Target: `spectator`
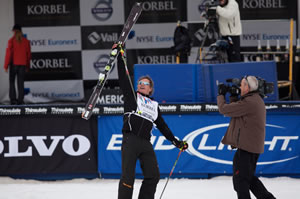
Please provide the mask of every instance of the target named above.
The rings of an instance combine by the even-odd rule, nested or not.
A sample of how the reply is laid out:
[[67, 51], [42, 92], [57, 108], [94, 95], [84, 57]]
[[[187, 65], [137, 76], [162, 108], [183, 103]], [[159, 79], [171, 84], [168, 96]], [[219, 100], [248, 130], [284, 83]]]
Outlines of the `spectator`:
[[[7, 45], [4, 68], [7, 73], [9, 68], [9, 93], [10, 101], [12, 105], [17, 104], [24, 104], [24, 89], [25, 71], [28, 71], [30, 67], [31, 51], [30, 42], [23, 36], [21, 25], [15, 24], [12, 30], [14, 34], [9, 40]], [[16, 76], [17, 77], [18, 97], [16, 96], [15, 81]]]
[[174, 32], [174, 45], [172, 48], [172, 49], [176, 54], [177, 57], [179, 57], [179, 62], [182, 63], [188, 63], [188, 56], [190, 55], [191, 45], [191, 39], [189, 35], [188, 29], [180, 24], [178, 21], [177, 26]]
[[240, 50], [240, 36], [242, 33], [242, 29], [241, 25], [239, 7], [238, 3], [234, 0], [219, 0], [220, 5], [216, 7], [216, 12], [218, 17], [218, 21], [220, 33], [223, 39], [227, 40], [229, 44], [229, 48], [227, 49], [228, 59], [229, 62], [237, 62], [241, 61]]

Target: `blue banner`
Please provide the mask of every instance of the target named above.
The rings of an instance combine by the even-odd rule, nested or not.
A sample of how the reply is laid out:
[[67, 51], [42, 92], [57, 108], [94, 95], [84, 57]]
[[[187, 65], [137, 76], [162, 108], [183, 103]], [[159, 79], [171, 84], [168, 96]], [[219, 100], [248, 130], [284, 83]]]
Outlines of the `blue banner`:
[[230, 84], [225, 81], [228, 79], [237, 78], [241, 79], [246, 75], [250, 75], [257, 76], [264, 79], [268, 82], [272, 82], [274, 85], [274, 94], [268, 94], [264, 100], [269, 102], [272, 101], [278, 101], [278, 95], [277, 79], [276, 62], [272, 61], [265, 61], [263, 62], [250, 62], [246, 63], [242, 62], [231, 63], [221, 64], [206, 64], [202, 65], [202, 71], [204, 79], [203, 84], [199, 85], [204, 87], [205, 95], [205, 101], [209, 103], [216, 102], [217, 92], [218, 83]]
[[[263, 62], [251, 62], [247, 63], [241, 62], [218, 64], [135, 64], [134, 69], [134, 83], [136, 88], [137, 81], [141, 76], [148, 75], [153, 79], [155, 86], [155, 91], [153, 96], [156, 101], [166, 103], [184, 103], [188, 102], [207, 103], [216, 103], [217, 89], [219, 83], [224, 83], [230, 85], [232, 84], [225, 81], [228, 79], [237, 78], [241, 79], [246, 75], [250, 75], [257, 76], [265, 80], [274, 84], [274, 94], [268, 94], [268, 98], [263, 99], [267, 102], [273, 102], [278, 100], [278, 95], [276, 62], [272, 61], [265, 61]], [[170, 84], [174, 89], [170, 89]]]
[[[153, 97], [156, 101], [164, 103], [174, 103], [179, 102], [183, 103], [188, 102], [204, 102], [204, 96], [203, 87], [198, 88], [198, 81], [202, 80], [202, 74], [197, 76], [196, 70], [201, 72], [201, 65], [193, 64], [134, 64], [134, 84], [137, 88], [137, 80], [142, 76], [149, 75], [153, 79], [155, 87], [155, 91]], [[170, 89], [170, 84], [176, 89]], [[178, 93], [182, 93], [179, 96]]]
[[[210, 174], [232, 174], [232, 161], [235, 151], [226, 145], [221, 144], [221, 140], [225, 133], [229, 123], [230, 118], [224, 117], [217, 113], [209, 113], [211, 114], [169, 115], [165, 115], [164, 118], [176, 137], [187, 141], [189, 145], [189, 149], [181, 154], [180, 158], [173, 173], [183, 176]], [[299, 142], [300, 128], [300, 116], [292, 113], [279, 114], [273, 113], [269, 113], [267, 117], [265, 147], [265, 151], [260, 157], [258, 163], [256, 172], [259, 174], [300, 174], [300, 146]], [[98, 139], [99, 147], [99, 153], [98, 162], [99, 172], [103, 174], [120, 174], [121, 170], [122, 116], [100, 116], [98, 125], [99, 135]], [[179, 152], [157, 129], [154, 129], [151, 141], [157, 156], [161, 174], [169, 174], [173, 165]], [[137, 169], [137, 174], [142, 174], [138, 164]]]

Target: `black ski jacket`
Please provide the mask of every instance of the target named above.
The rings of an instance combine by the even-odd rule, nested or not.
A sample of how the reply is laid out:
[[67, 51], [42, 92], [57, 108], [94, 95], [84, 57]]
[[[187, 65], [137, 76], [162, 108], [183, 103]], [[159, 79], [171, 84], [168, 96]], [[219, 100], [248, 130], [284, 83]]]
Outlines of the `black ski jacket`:
[[138, 98], [143, 99], [147, 102], [152, 101], [149, 103], [158, 103], [148, 96], [146, 96], [138, 92], [133, 91], [130, 84], [128, 77], [126, 73], [123, 61], [122, 62], [121, 57], [119, 54], [118, 61], [118, 67], [119, 83], [123, 93], [124, 97], [124, 107], [123, 126], [122, 130], [123, 134], [126, 133], [132, 133], [136, 135], [144, 138], [150, 141], [152, 129], [155, 125], [160, 131], [168, 140], [172, 142], [176, 139], [171, 131], [168, 127], [163, 118], [159, 109], [159, 106], [157, 106], [157, 110], [153, 110], [157, 113], [157, 117], [155, 117], [155, 120], [152, 120], [143, 115], [143, 112], [139, 113], [137, 104]]

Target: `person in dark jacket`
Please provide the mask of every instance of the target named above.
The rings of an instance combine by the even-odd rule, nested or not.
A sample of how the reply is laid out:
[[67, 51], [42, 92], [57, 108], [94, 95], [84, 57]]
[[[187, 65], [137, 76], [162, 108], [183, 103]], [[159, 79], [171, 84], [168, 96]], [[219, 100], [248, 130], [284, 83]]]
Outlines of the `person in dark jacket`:
[[118, 65], [119, 83], [124, 95], [124, 109], [123, 126], [122, 130], [123, 136], [121, 151], [122, 151], [122, 175], [119, 183], [118, 198], [121, 199], [131, 199], [132, 197], [134, 185], [136, 163], [139, 159], [144, 178], [140, 190], [138, 198], [141, 199], [153, 199], [156, 191], [156, 187], [159, 181], [160, 176], [157, 159], [152, 145], [150, 141], [151, 133], [154, 125], [159, 129], [162, 134], [174, 145], [182, 150], [188, 149], [188, 144], [175, 138], [173, 134], [165, 122], [159, 109], [158, 103], [154, 99], [150, 97], [154, 91], [154, 84], [152, 80], [149, 76], [140, 77], [138, 81], [137, 91], [134, 91], [131, 85], [130, 75], [126, 75], [126, 73], [124, 65], [119, 54]]
[[233, 163], [233, 183], [234, 189], [237, 193], [238, 199], [250, 199], [250, 194], [249, 190], [259, 199], [276, 199], [270, 192], [269, 193], [261, 181], [255, 175], [256, 165], [260, 154], [264, 152], [265, 131], [266, 119], [266, 111], [264, 102], [257, 90], [258, 88], [258, 80], [253, 76], [246, 76], [242, 79], [240, 88], [241, 92], [241, 97], [239, 100], [237, 96], [231, 96], [230, 99], [231, 103], [227, 104], [224, 97], [227, 91], [224, 87], [219, 86], [217, 101], [219, 112], [225, 116], [231, 117], [230, 123], [225, 135], [222, 140], [223, 144], [229, 145], [237, 149], [234, 156]]
[[[16, 24], [13, 28], [14, 33], [13, 37], [9, 39], [7, 47], [6, 52], [4, 68], [7, 73], [9, 67], [9, 95], [11, 104], [24, 104], [24, 89], [25, 71], [28, 71], [30, 67], [31, 54], [31, 50], [30, 43], [23, 35], [22, 30], [20, 25]], [[17, 77], [18, 93], [18, 97], [16, 96], [15, 81], [16, 76]]]
[[177, 26], [174, 32], [174, 45], [172, 48], [176, 54], [177, 57], [179, 57], [179, 62], [182, 63], [188, 63], [188, 56], [190, 55], [191, 45], [191, 39], [189, 35], [188, 29], [180, 24], [180, 21], [178, 21]]

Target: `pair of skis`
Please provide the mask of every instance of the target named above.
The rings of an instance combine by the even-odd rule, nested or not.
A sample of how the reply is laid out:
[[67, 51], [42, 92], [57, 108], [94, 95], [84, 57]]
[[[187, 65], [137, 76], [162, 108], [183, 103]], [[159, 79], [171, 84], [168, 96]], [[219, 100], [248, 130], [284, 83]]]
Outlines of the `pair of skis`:
[[98, 81], [85, 107], [85, 109], [83, 113], [82, 114], [82, 118], [87, 120], [92, 116], [93, 112], [93, 110], [97, 102], [99, 96], [102, 90], [107, 79], [109, 74], [113, 67], [117, 57], [122, 49], [121, 47], [124, 46], [124, 45], [131, 30], [134, 24], [135, 24], [139, 17], [142, 11], [141, 3], [136, 3], [132, 8], [124, 26], [118, 41], [117, 43], [120, 47], [119, 47], [115, 48], [114, 49], [114, 45], [112, 50], [108, 61], [103, 72], [100, 72]]

